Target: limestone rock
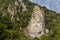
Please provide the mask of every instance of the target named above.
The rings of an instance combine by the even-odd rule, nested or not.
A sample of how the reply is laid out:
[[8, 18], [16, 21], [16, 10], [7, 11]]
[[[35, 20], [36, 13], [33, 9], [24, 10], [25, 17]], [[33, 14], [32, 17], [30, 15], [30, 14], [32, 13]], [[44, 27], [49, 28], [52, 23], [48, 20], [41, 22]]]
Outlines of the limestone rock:
[[35, 6], [32, 13], [31, 21], [30, 21], [28, 26], [27, 27], [28, 33], [27, 33], [30, 37], [35, 38], [33, 37], [38, 37], [38, 38], [42, 35], [44, 34], [44, 30], [45, 26], [44, 23], [45, 25], [44, 20], [44, 14], [42, 10], [37, 6]]

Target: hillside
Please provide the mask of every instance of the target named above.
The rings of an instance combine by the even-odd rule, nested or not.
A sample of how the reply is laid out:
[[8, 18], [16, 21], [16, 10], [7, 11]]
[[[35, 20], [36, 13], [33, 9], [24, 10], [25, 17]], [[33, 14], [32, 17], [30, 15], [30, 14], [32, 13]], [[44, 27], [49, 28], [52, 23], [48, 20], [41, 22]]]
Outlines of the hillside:
[[[46, 7], [42, 7], [38, 5], [29, 1], [29, 0], [0, 0], [0, 40], [60, 40], [60, 14], [56, 13], [55, 11], [52, 11], [52, 10], [47, 9]], [[41, 27], [37, 26], [39, 30], [38, 31], [40, 31], [40, 28], [42, 29], [44, 35], [40, 35], [40, 32], [39, 32], [39, 35], [35, 33], [37, 33], [37, 30], [34, 29], [34, 27], [31, 26], [34, 24], [33, 22], [34, 19], [33, 19], [33, 15], [36, 20], [35, 21], [35, 24], [37, 22], [39, 23], [40, 26], [40, 23], [42, 23], [43, 25], [41, 25]], [[32, 39], [30, 38], [31, 35], [30, 34], [29, 32], [31, 32], [31, 30], [30, 29], [34, 29], [32, 32], [34, 36], [31, 37], [36, 37]], [[49, 32], [48, 33], [46, 33], [45, 29], [48, 29]], [[29, 31], [23, 32], [28, 29]], [[37, 19], [42, 22], [38, 22]], [[28, 36], [25, 35], [28, 34]], [[37, 6], [36, 8], [35, 6]], [[37, 13], [36, 15], [35, 13]], [[42, 14], [43, 16], [41, 16]], [[31, 25], [30, 27], [29, 25]], [[36, 19], [36, 18], [38, 18]], [[41, 18], [39, 19], [39, 18]], [[42, 19], [40, 20], [40, 19]], [[30, 24], [30, 23], [32, 23]], [[31, 21], [32, 20], [32, 21]], [[42, 20], [43, 20], [43, 21]], [[38, 24], [37, 24], [38, 25]], [[43, 28], [42, 28], [43, 27]], [[44, 30], [44, 31], [43, 30]], [[40, 36], [41, 36], [41, 37]], [[37, 38], [38, 37], [38, 38]], [[40, 37], [40, 38], [39, 37]]]

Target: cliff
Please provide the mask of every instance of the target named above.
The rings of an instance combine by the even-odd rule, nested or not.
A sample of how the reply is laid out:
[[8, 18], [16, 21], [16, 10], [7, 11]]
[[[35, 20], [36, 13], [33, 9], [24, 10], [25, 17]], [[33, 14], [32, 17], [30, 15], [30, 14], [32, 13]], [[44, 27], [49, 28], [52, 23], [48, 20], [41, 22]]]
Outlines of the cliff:
[[31, 19], [27, 27], [28, 32], [26, 34], [30, 35], [28, 36], [35, 38], [33, 37], [38, 37], [38, 38], [42, 35], [44, 34], [45, 23], [44, 20], [44, 15], [43, 10], [41, 10], [38, 6], [34, 6], [32, 14]]

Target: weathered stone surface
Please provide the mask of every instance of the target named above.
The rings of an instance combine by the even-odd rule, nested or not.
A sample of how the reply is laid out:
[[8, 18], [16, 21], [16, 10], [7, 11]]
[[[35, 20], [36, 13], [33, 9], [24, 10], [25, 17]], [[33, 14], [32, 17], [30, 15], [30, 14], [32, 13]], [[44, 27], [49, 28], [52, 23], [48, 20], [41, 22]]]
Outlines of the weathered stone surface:
[[15, 5], [18, 6], [18, 2], [16, 1], [15, 0]]
[[38, 37], [38, 38], [42, 35], [44, 34], [44, 30], [45, 26], [44, 23], [45, 25], [44, 20], [44, 14], [42, 10], [41, 12], [41, 9], [37, 6], [35, 6], [33, 10], [31, 21], [30, 21], [28, 26], [27, 27], [28, 33], [27, 33], [30, 37], [35, 38], [33, 37]]
[[8, 8], [8, 12], [10, 13], [11, 19], [12, 21], [14, 14], [14, 9], [13, 5], [9, 5]]

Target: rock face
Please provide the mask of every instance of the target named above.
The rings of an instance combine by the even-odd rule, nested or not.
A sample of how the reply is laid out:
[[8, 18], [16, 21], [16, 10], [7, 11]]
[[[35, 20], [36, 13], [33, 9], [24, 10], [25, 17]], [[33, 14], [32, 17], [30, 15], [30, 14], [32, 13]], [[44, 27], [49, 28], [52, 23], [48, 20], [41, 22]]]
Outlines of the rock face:
[[28, 27], [27, 25], [28, 35], [33, 38], [35, 37], [39, 37], [38, 38], [42, 35], [44, 34], [45, 23], [44, 22], [44, 14], [42, 10], [37, 6], [35, 6], [32, 13], [31, 22], [30, 20]]

